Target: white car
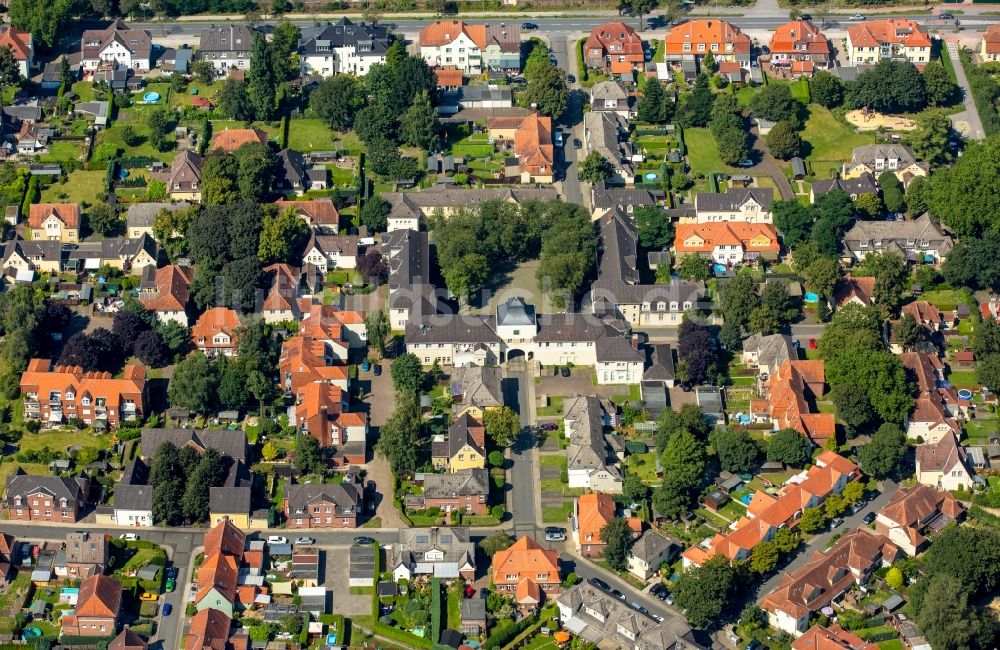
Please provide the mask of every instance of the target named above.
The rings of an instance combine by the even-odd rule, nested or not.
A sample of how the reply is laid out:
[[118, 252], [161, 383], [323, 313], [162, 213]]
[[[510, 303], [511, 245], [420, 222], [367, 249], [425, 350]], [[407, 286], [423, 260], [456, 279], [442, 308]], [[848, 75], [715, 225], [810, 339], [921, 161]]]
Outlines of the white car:
[[316, 540], [313, 538], [304, 536], [302, 537], [298, 537], [294, 542], [295, 545], [311, 545], [316, 543]]
[[139, 541], [139, 535], [135, 533], [124, 533], [119, 536], [119, 540], [128, 541]]
[[268, 544], [279, 545], [288, 544], [288, 539], [283, 536], [268, 536], [266, 540]]
[[857, 13], [850, 16], [850, 20], [855, 21], [863, 21], [865, 20], [865, 16], [861, 14]]

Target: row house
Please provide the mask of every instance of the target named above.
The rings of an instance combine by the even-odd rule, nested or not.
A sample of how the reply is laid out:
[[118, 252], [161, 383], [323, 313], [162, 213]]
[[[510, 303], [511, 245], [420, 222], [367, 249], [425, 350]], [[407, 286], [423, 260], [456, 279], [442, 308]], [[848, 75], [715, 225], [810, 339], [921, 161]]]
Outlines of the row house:
[[420, 500], [423, 509], [438, 508], [446, 514], [455, 511], [480, 516], [487, 515], [490, 478], [486, 468], [470, 468], [443, 474], [428, 474], [424, 476], [423, 491]]
[[307, 244], [302, 258], [304, 264], [310, 264], [316, 267], [324, 274], [336, 269], [357, 269], [359, 250], [359, 240], [357, 235], [329, 235], [317, 234], [313, 232]]
[[298, 45], [300, 71], [303, 76], [318, 76], [326, 78], [338, 74], [366, 75], [374, 64], [385, 64], [386, 54], [392, 42], [387, 25], [352, 21], [345, 17], [335, 22], [302, 27]]
[[963, 521], [966, 513], [966, 507], [949, 493], [928, 485], [918, 484], [911, 487], [898, 489], [887, 505], [878, 512], [875, 522], [875, 529], [877, 533], [885, 536], [900, 549], [912, 557], [923, 551], [929, 544], [928, 536], [941, 530], [949, 524]]
[[956, 434], [949, 431], [936, 442], [920, 444], [916, 449], [916, 478], [918, 483], [949, 491], [970, 489], [972, 485], [975, 472], [968, 458], [966, 449], [959, 444]]
[[[390, 206], [390, 212], [388, 218], [388, 233], [399, 230], [420, 230], [421, 223], [437, 213], [446, 219], [459, 210], [478, 208], [487, 202], [498, 201], [515, 205], [528, 201], [548, 202], [558, 199], [558, 192], [552, 187], [521, 188], [517, 187], [491, 188], [456, 188], [441, 183], [419, 192], [387, 192], [380, 195]], [[514, 118], [514, 125], [508, 129], [490, 133], [495, 137], [513, 140], [518, 127], [521, 123], [521, 118]]]
[[126, 234], [129, 239], [138, 239], [145, 235], [155, 240], [154, 231], [154, 224], [157, 216], [163, 211], [174, 213], [188, 208], [192, 205], [186, 201], [178, 202], [161, 202], [139, 203], [130, 205], [126, 213]]
[[711, 53], [717, 62], [736, 62], [743, 68], [750, 68], [752, 45], [750, 38], [737, 27], [726, 21], [715, 19], [697, 19], [672, 27], [665, 39], [665, 60], [670, 63], [681, 64], [686, 61], [700, 61], [706, 54]]
[[953, 240], [927, 212], [915, 219], [888, 221], [871, 221], [857, 220], [852, 228], [843, 235], [844, 261], [850, 263], [863, 261], [867, 255], [891, 251], [896, 252], [908, 263], [942, 263], [953, 248]]
[[769, 541], [778, 529], [795, 526], [802, 512], [807, 508], [819, 507], [830, 494], [840, 494], [849, 483], [861, 476], [857, 465], [831, 451], [823, 451], [815, 460], [815, 464], [807, 470], [790, 478], [776, 496], [760, 490], [754, 493], [747, 508], [747, 515], [738, 521], [731, 529], [704, 540], [701, 544], [688, 548], [682, 555], [683, 567], [700, 566], [713, 556], [722, 555], [733, 561], [741, 561], [749, 558], [753, 548], [760, 542]]
[[79, 518], [89, 495], [90, 484], [86, 478], [80, 477], [67, 478], [52, 476], [35, 476], [27, 475], [19, 468], [7, 479], [5, 498], [8, 520], [76, 523]]
[[491, 573], [492, 581], [499, 593], [514, 599], [519, 610], [523, 612], [535, 611], [548, 598], [554, 598], [562, 593], [562, 584], [557, 551], [544, 549], [531, 537], [526, 535], [521, 537], [508, 549], [497, 552], [492, 559]]
[[122, 421], [141, 421], [146, 413], [147, 394], [146, 389], [146, 368], [140, 365], [126, 365], [121, 379], [106, 372], [84, 371], [80, 367], [58, 366], [48, 359], [31, 359], [20, 381], [21, 394], [24, 398], [24, 419], [42, 421], [45, 426], [58, 426], [75, 417], [98, 429], [117, 428]]
[[936, 355], [925, 352], [903, 352], [897, 356], [910, 375], [916, 379], [916, 400], [913, 409], [905, 421], [907, 439], [920, 439], [926, 443], [935, 444], [950, 433], [961, 437], [962, 431], [960, 420], [966, 419], [966, 413], [958, 397], [956, 389], [945, 381], [945, 372], [944, 365]]
[[921, 68], [931, 60], [932, 43], [928, 35], [916, 21], [901, 18], [866, 21], [848, 27], [846, 57], [850, 65], [858, 66], [873, 65], [882, 60], [905, 60]]
[[774, 590], [763, 599], [762, 608], [767, 614], [770, 624], [785, 633], [798, 636], [808, 630], [810, 618], [817, 612], [828, 606], [853, 585], [866, 585], [871, 575], [880, 568], [889, 566], [902, 552], [884, 536], [860, 527], [841, 536], [827, 551], [817, 551], [804, 566], [792, 573], [783, 574]]
[[980, 45], [979, 52], [981, 60], [985, 62], [993, 62], [1000, 61], [1000, 24], [992, 24], [987, 27]]
[[331, 383], [311, 382], [302, 387], [295, 395], [295, 403], [288, 407], [289, 424], [302, 433], [313, 436], [324, 447], [336, 447], [345, 464], [364, 464], [366, 460], [366, 449], [369, 426], [367, 413], [349, 411], [350, 397], [345, 390]]
[[221, 76], [228, 74], [231, 69], [249, 70], [250, 64], [250, 56], [253, 39], [259, 35], [263, 38], [262, 34], [253, 27], [245, 24], [227, 24], [225, 25], [212, 25], [202, 30], [197, 51], [197, 59], [211, 62], [217, 74]]
[[443, 21], [439, 20], [422, 28], [418, 40], [420, 56], [432, 67], [456, 68], [470, 75], [479, 74], [486, 70], [520, 70], [520, 50], [521, 44], [520, 27], [515, 23], [483, 24], [469, 24], [459, 20]]
[[241, 605], [238, 590], [239, 574], [243, 559], [246, 542], [246, 535], [229, 520], [225, 520], [205, 533], [204, 542], [204, 559], [197, 571], [194, 605], [198, 613], [211, 608], [230, 618]]
[[834, 414], [810, 412], [810, 399], [815, 400], [825, 393], [824, 361], [820, 360], [794, 360], [787, 361], [768, 377], [764, 384], [764, 398], [751, 400], [751, 417], [758, 421], [770, 421], [774, 431], [791, 428], [806, 436], [816, 445], [821, 445], [829, 438], [835, 435], [836, 424]]
[[604, 434], [605, 425], [614, 415], [613, 407], [606, 407], [599, 398], [582, 396], [565, 400], [563, 407], [564, 432], [569, 441], [566, 451], [569, 488], [581, 488], [619, 495], [623, 488], [623, 475], [618, 464], [623, 460], [624, 452], [616, 453], [612, 448], [609, 437]]
[[851, 161], [843, 163], [842, 174], [843, 179], [853, 179], [865, 174], [869, 174], [876, 178], [886, 171], [892, 172], [904, 186], [908, 186], [911, 180], [918, 177], [925, 177], [929, 171], [929, 165], [925, 162], [918, 161], [914, 152], [909, 146], [898, 144], [874, 144], [855, 147], [852, 151]]
[[[572, 523], [572, 532], [573, 540], [577, 549], [584, 557], [591, 558], [602, 557], [606, 544], [601, 535], [603, 528], [613, 519], [617, 518], [617, 505], [613, 498], [607, 494], [593, 492], [582, 495], [575, 500]], [[626, 519], [633, 532], [633, 536], [637, 537], [642, 531], [642, 522], [638, 518], [630, 517]]]
[[788, 67], [796, 76], [811, 75], [815, 69], [826, 69], [832, 64], [831, 48], [828, 40], [813, 22], [799, 19], [780, 25], [776, 28], [770, 42], [770, 65], [778, 67]]
[[455, 418], [445, 435], [434, 436], [431, 446], [432, 465], [437, 469], [454, 472], [470, 469], [484, 469], [486, 460], [485, 429], [483, 423], [467, 411]]
[[771, 224], [761, 223], [733, 222], [721, 222], [717, 223], [678, 223], [675, 228], [674, 250], [678, 258], [678, 263], [683, 255], [693, 254], [710, 260], [714, 263], [731, 267], [761, 259], [771, 261], [776, 260], [781, 249], [780, 243], [776, 229]]
[[106, 638], [116, 633], [119, 616], [122, 610], [123, 587], [117, 579], [101, 574], [97, 574], [86, 578], [80, 583], [77, 602], [73, 610], [64, 610], [60, 619], [61, 634], [66, 637]]
[[144, 72], [148, 72], [151, 68], [153, 45], [150, 30], [128, 29], [121, 20], [116, 20], [103, 30], [84, 30], [81, 40], [81, 65], [84, 75], [92, 74], [103, 64], [110, 63], [117, 67]]
[[645, 62], [645, 46], [633, 27], [619, 21], [614, 21], [599, 25], [592, 30], [583, 46], [584, 62], [587, 68], [607, 71], [614, 75], [630, 74], [637, 69], [641, 69]]
[[307, 484], [299, 485], [286, 481], [283, 492], [284, 498], [283, 509], [290, 528], [298, 529], [319, 528], [357, 528], [364, 505], [364, 494], [360, 485], [352, 482], [346, 482], [339, 484]]
[[[773, 220], [770, 209], [774, 199], [772, 188], [744, 188], [742, 189], [730, 189], [720, 193], [698, 193], [695, 197], [695, 212], [694, 223], [738, 222], [756, 224], [770, 224]], [[691, 223], [691, 218], [682, 218], [680, 223]]]
[[427, 529], [399, 529], [399, 543], [394, 545], [389, 565], [392, 570], [394, 580], [409, 580], [418, 576], [427, 576], [449, 579], [460, 578], [471, 581], [475, 579], [476, 567], [476, 545], [471, 540], [469, 528], [464, 527], [434, 527]]
[[328, 235], [337, 235], [340, 228], [340, 215], [335, 204], [329, 199], [312, 199], [308, 200], [279, 200], [275, 202], [275, 206], [280, 213], [286, 210], [292, 210], [294, 214], [305, 222], [313, 233]]
[[9, 26], [5, 26], [0, 31], [0, 45], [8, 48], [17, 64], [19, 73], [23, 78], [29, 78], [35, 66], [33, 40], [32, 33]]

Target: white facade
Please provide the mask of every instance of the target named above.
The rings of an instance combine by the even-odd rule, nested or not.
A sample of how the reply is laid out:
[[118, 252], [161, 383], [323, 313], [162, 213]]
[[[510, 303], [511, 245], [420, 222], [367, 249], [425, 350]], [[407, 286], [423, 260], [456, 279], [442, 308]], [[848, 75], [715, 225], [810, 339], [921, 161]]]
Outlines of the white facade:
[[598, 384], [638, 384], [642, 378], [644, 367], [642, 362], [635, 362], [616, 361], [612, 362], [606, 362], [596, 363], [596, 371]]
[[151, 510], [120, 510], [116, 508], [114, 511], [114, 521], [116, 526], [131, 527], [149, 527], [153, 525], [153, 518]]
[[359, 76], [366, 76], [373, 64], [385, 64], [385, 56], [376, 54], [360, 55], [356, 52], [355, 45], [345, 47], [333, 48], [326, 52], [319, 52], [301, 56], [300, 63], [302, 75], [315, 75], [327, 77], [337, 74], [351, 74]]
[[474, 41], [464, 32], [461, 32], [449, 43], [438, 46], [420, 46], [420, 56], [432, 67], [457, 68], [468, 74], [479, 74], [482, 69], [482, 53]]

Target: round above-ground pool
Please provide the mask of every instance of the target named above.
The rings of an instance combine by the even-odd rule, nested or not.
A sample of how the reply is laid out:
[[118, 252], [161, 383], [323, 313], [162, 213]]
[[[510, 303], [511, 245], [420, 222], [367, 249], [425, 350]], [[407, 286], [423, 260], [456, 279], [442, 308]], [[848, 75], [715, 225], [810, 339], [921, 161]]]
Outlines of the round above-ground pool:
[[645, 180], [650, 181], [656, 180], [658, 177], [658, 173], [654, 173], [650, 172], [652, 173], [646, 173], [644, 176]]
[[156, 102], [160, 99], [160, 95], [156, 92], [151, 91], [144, 94], [143, 99], [144, 101], [149, 103]]
[[807, 302], [818, 302], [819, 298], [818, 294], [810, 292], [804, 292], [804, 300]]
[[719, 264], [714, 264], [713, 267], [714, 273], [718, 274], [725, 273], [727, 269], [725, 265]]
[[33, 638], [41, 637], [42, 633], [41, 629], [35, 626], [31, 626], [26, 628], [21, 632], [22, 640], [27, 640]]
[[958, 398], [962, 400], [971, 400], [972, 396], [972, 391], [967, 389], [959, 389], [957, 392]]

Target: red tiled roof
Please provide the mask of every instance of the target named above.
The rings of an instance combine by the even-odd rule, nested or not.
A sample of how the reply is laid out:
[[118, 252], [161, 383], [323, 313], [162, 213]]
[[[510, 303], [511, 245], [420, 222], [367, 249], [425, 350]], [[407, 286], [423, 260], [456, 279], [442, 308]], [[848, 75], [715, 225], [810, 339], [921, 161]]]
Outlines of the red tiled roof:
[[263, 144], [267, 144], [267, 135], [256, 129], [242, 128], [244, 129], [229, 129], [227, 128], [213, 137], [209, 149], [213, 151], [220, 149], [231, 154], [245, 144], [255, 142]]
[[584, 46], [585, 53], [602, 56], [613, 56], [613, 64], [617, 62], [618, 57], [625, 57], [625, 63], [628, 70], [632, 69], [633, 65], [643, 63], [645, 59], [644, 48], [641, 39], [632, 27], [618, 21], [613, 21], [595, 27], [591, 32]]
[[455, 68], [442, 68], [434, 70], [438, 87], [455, 87], [463, 85], [463, 74], [462, 70]]
[[[770, 49], [772, 53], [793, 55], [808, 54], [830, 54], [830, 45], [826, 38], [811, 21], [801, 20], [795, 20], [781, 25], [776, 28], [770, 43]], [[805, 45], [805, 51], [801, 47]]]
[[[732, 53], [743, 54], [749, 54], [751, 47], [750, 38], [737, 27], [725, 21], [716, 19], [701, 19], [692, 21], [673, 27], [667, 35], [665, 41], [667, 55], [692, 55], [703, 54], [710, 51], [713, 44], [718, 45], [717, 50], [712, 53], [717, 56], [727, 53], [725, 43], [733, 43]], [[698, 44], [704, 44], [706, 48], [702, 51], [698, 50]], [[684, 50], [685, 44], [690, 44], [690, 49]]]
[[5, 27], [0, 32], [0, 46], [5, 46], [9, 48], [16, 61], [26, 61], [31, 53], [31, 48], [32, 34], [27, 31], [16, 29], [12, 27]]
[[916, 21], [905, 19], [884, 19], [880, 20], [867, 21], [848, 27], [848, 39], [853, 47], [877, 47], [884, 44], [898, 44], [908, 47], [931, 47], [931, 42], [926, 32], [924, 32]]
[[984, 35], [985, 49], [986, 53], [991, 54], [1000, 53], [1000, 24], [994, 23], [988, 27]]
[[50, 215], [54, 215], [64, 223], [66, 228], [78, 229], [80, 224], [80, 214], [79, 205], [74, 203], [58, 204], [44, 203], [30, 205], [28, 222], [31, 229], [38, 229], [42, 227], [43, 223]]
[[780, 245], [775, 228], [768, 224], [737, 222], [717, 222], [715, 223], [689, 224], [677, 224], [675, 231], [675, 250], [679, 253], [711, 253], [716, 246], [740, 245], [745, 251], [756, 252], [780, 252]]

